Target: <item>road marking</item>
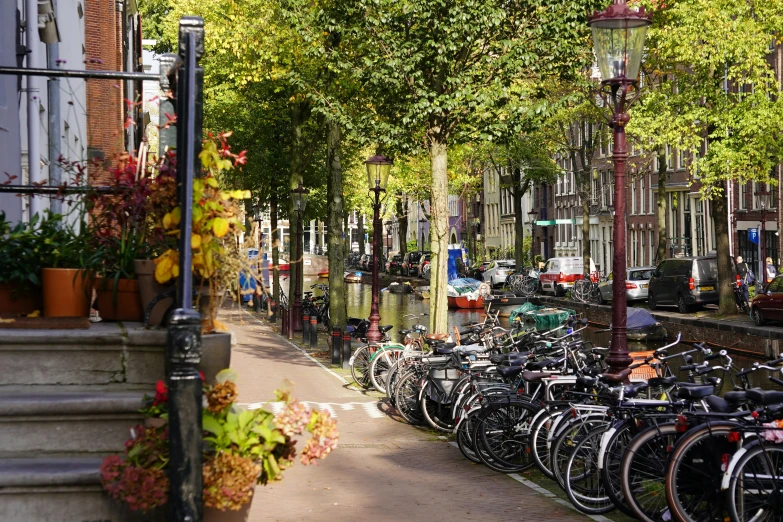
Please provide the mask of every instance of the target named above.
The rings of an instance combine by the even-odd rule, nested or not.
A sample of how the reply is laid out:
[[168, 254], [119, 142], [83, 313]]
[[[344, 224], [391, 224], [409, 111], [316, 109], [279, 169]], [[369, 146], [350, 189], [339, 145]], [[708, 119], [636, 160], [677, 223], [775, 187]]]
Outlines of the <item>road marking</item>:
[[[328, 368], [320, 362], [311, 356], [304, 350], [299, 347], [295, 344], [291, 342], [282, 335], [278, 335], [281, 339], [300, 352], [308, 359], [316, 364], [331, 375], [350, 388], [351, 383], [335, 372]], [[265, 327], [269, 327], [267, 325], [249, 313], [243, 310], [244, 315], [245, 314], [257, 323]], [[276, 333], [273, 330], [272, 333]]]
[[[338, 411], [358, 411], [363, 410], [365, 414], [371, 418], [384, 418], [386, 415], [378, 409], [378, 402], [358, 402], [336, 403], [329, 403], [310, 401], [300, 401], [304, 406], [323, 411], [327, 411], [334, 417], [338, 416]], [[245, 403], [240, 405], [250, 410], [262, 408], [267, 408], [276, 415], [281, 413], [284, 409], [285, 403], [278, 401], [270, 401], [268, 402]], [[360, 410], [356, 408], [359, 406]]]

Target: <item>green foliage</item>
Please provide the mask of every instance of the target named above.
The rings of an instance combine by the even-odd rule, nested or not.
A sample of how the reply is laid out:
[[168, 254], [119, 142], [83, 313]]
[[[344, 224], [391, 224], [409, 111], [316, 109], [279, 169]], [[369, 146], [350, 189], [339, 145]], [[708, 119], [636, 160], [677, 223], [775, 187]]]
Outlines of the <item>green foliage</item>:
[[52, 252], [45, 240], [56, 230], [51, 220], [45, 220], [38, 228], [39, 214], [34, 215], [29, 223], [18, 222], [14, 225], [7, 221], [4, 212], [0, 212], [0, 283], [14, 283], [24, 285], [40, 286], [41, 270], [47, 262], [48, 253]]

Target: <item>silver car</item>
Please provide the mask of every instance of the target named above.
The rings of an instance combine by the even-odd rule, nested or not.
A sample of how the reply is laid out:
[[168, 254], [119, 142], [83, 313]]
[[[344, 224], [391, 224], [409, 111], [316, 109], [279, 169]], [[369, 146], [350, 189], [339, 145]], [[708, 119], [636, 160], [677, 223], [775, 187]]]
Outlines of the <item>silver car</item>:
[[491, 262], [483, 274], [483, 278], [484, 282], [489, 283], [491, 287], [493, 287], [505, 284], [507, 276], [513, 274], [515, 270], [515, 260], [496, 260]]
[[[626, 282], [626, 300], [629, 302], [639, 300], [647, 300], [648, 296], [649, 281], [656, 267], [635, 267], [627, 269]], [[599, 286], [602, 302], [612, 301], [612, 282], [613, 284], [612, 274], [610, 273], [606, 281], [602, 281]]]

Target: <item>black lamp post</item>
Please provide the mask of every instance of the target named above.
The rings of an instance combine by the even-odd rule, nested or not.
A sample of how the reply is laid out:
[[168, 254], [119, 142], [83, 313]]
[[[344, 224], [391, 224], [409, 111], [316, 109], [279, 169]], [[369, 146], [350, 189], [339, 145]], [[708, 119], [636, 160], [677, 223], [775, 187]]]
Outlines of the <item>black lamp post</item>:
[[303, 269], [304, 265], [303, 261], [302, 244], [303, 232], [302, 219], [306, 206], [309, 193], [309, 190], [303, 187], [301, 180], [297, 188], [291, 190], [294, 210], [297, 214], [296, 246], [295, 259], [291, 261], [299, 264], [295, 283], [294, 298], [292, 309], [292, 322], [293, 330], [302, 330], [302, 290], [301, 286], [303, 277]]
[[530, 227], [531, 225], [531, 265], [535, 268], [539, 268], [535, 264], [535, 232], [536, 220], [538, 212], [534, 209], [532, 209], [528, 212]]
[[761, 220], [760, 244], [761, 248], [760, 270], [758, 273], [757, 281], [763, 286], [767, 282], [766, 269], [766, 231], [765, 226], [766, 218], [766, 214], [769, 210], [769, 201], [770, 191], [759, 191], [755, 193], [759, 199], [760, 206]]
[[389, 221], [386, 226], [387, 230], [387, 243], [386, 247], [387, 253], [386, 251], [387, 258], [388, 258], [390, 251], [391, 253], [392, 241], [391, 241], [393, 222]]
[[611, 126], [613, 130], [613, 156], [615, 180], [613, 242], [615, 246], [612, 268], [613, 278], [613, 302], [611, 347], [607, 360], [610, 372], [616, 373], [628, 367], [632, 361], [627, 349], [627, 305], [625, 297], [626, 251], [625, 184], [625, 165], [627, 157], [625, 127], [630, 119], [628, 109], [639, 96], [638, 78], [647, 30], [652, 21], [641, 6], [638, 11], [630, 9], [624, 0], [615, 0], [605, 11], [595, 13], [587, 19], [592, 30], [595, 55], [601, 75], [600, 96], [612, 110]]
[[379, 277], [381, 249], [382, 223], [380, 217], [380, 193], [384, 191], [388, 178], [392, 161], [383, 156], [377, 155], [371, 157], [365, 162], [368, 176], [369, 190], [375, 193], [375, 199], [373, 207], [373, 243], [372, 266], [372, 297], [371, 312], [369, 318], [370, 323], [367, 334], [367, 340], [371, 342], [378, 342], [383, 338], [379, 328], [380, 317], [379, 310]]
[[428, 221], [423, 217], [422, 216], [419, 220], [419, 225], [421, 236], [421, 240], [419, 244], [419, 251], [422, 252], [424, 251], [424, 225]]

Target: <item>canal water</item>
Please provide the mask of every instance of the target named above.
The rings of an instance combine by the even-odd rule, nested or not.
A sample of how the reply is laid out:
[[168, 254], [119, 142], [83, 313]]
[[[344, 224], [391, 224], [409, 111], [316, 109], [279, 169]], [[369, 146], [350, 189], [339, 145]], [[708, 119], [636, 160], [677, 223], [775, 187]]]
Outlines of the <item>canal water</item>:
[[[406, 314], [423, 314], [429, 312], [429, 301], [420, 299], [413, 294], [398, 294], [383, 290], [379, 296], [379, 310], [381, 318], [381, 325], [393, 325], [392, 336], [395, 341], [398, 337], [395, 333], [401, 329], [406, 329], [419, 322], [428, 326], [429, 321], [428, 317], [406, 318]], [[369, 317], [371, 304], [371, 285], [367, 283], [346, 284], [346, 298], [349, 317]], [[449, 332], [455, 326], [459, 328], [466, 323], [482, 321], [484, 313], [483, 309], [477, 310], [449, 310], [448, 317]], [[583, 334], [584, 338], [593, 342], [594, 346], [609, 346], [610, 332], [606, 332], [590, 327]], [[730, 352], [734, 367], [738, 369], [750, 367], [754, 362], [764, 362], [764, 357], [756, 358]], [[768, 381], [769, 372], [762, 370], [751, 373], [751, 383], [762, 388], [780, 388]], [[672, 341], [646, 343], [628, 342], [629, 351], [636, 352], [653, 350]], [[693, 345], [684, 342], [668, 350], [670, 355], [693, 349]], [[731, 381], [727, 373], [724, 377], [723, 372], [714, 372], [709, 374], [724, 378], [722, 392], [731, 391]], [[679, 366], [686, 364], [680, 359], [675, 359], [669, 364], [683, 380], [688, 376], [683, 372], [679, 372]], [[310, 290], [310, 285], [317, 283], [324, 283], [325, 279], [306, 278], [305, 289]], [[694, 362], [702, 362], [702, 356], [696, 352], [693, 356]], [[501, 325], [507, 327], [509, 319], [501, 317]], [[721, 363], [715, 359], [711, 364], [715, 366]], [[669, 332], [669, 336], [676, 336], [677, 332]]]

